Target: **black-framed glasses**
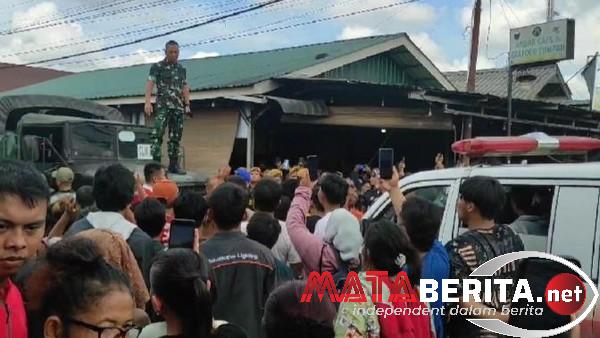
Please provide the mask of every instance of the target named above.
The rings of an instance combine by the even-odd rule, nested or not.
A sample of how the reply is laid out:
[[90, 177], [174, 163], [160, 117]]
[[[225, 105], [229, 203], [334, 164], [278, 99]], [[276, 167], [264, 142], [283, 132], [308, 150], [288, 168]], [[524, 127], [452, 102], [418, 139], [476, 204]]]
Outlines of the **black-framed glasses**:
[[76, 319], [70, 318], [66, 318], [66, 322], [80, 326], [90, 330], [96, 333], [98, 338], [127, 338], [129, 333], [135, 330], [139, 330], [139, 328], [132, 324], [128, 325], [124, 327], [101, 327], [81, 321]]

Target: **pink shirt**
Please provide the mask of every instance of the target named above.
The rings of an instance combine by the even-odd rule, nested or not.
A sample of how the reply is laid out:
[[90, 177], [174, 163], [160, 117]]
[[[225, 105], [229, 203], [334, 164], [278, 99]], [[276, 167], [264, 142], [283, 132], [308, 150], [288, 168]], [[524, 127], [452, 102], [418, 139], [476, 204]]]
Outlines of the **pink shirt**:
[[4, 293], [5, 297], [3, 306], [0, 306], [0, 337], [13, 338], [27, 338], [28, 335], [27, 326], [26, 314], [24, 305], [20, 291], [17, 288], [9, 279]]
[[302, 186], [296, 189], [295, 196], [293, 200], [287, 216], [286, 223], [289, 236], [300, 257], [307, 272], [318, 271], [321, 266], [322, 272], [327, 271], [334, 273], [338, 270], [338, 262], [337, 255], [333, 247], [325, 243], [318, 237], [311, 233], [306, 226], [306, 219], [310, 207], [312, 190]]

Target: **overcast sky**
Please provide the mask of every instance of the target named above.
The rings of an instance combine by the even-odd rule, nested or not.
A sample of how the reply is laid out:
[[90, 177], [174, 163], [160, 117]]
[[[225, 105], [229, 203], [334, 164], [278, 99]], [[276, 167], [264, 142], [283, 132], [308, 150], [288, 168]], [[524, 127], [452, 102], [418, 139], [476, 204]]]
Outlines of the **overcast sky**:
[[[277, 5], [251, 13], [169, 36], [183, 44], [197, 44], [182, 49], [182, 58], [204, 57], [293, 46], [374, 35], [407, 32], [411, 38], [434, 62], [441, 70], [466, 70], [473, 0], [423, 0], [401, 5], [402, 0], [286, 0]], [[48, 1], [27, 0], [2, 0], [3, 9], [0, 13], [0, 62], [30, 62], [108, 46], [203, 21], [215, 15], [231, 12], [266, 0], [57, 0]], [[547, 0], [484, 0], [482, 18], [478, 68], [506, 67], [509, 28], [545, 21]], [[600, 50], [600, 30], [597, 25], [600, 15], [600, 0], [556, 0], [557, 18], [576, 18], [576, 45], [575, 60], [560, 62], [566, 80], [584, 65], [587, 57]], [[42, 66], [78, 71], [151, 62], [162, 59], [161, 52], [148, 53], [148, 51], [160, 50], [167, 38], [161, 38], [68, 60], [47, 63]], [[578, 98], [588, 98], [587, 90], [581, 76], [577, 76], [568, 83]], [[387, 5], [391, 7], [359, 15], [345, 16], [357, 12]], [[40, 23], [49, 27], [20, 32], [14, 32]], [[314, 20], [324, 22], [307, 24]]]

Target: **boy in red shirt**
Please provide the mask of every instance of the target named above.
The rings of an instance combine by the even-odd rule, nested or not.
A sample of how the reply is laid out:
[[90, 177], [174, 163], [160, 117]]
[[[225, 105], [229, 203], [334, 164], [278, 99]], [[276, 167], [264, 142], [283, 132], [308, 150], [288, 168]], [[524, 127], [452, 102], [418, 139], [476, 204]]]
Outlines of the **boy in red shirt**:
[[2, 160], [0, 164], [0, 337], [13, 338], [27, 338], [27, 320], [23, 301], [20, 292], [10, 279], [22, 267], [24, 263], [35, 255], [41, 246], [44, 233], [49, 194], [49, 188], [41, 173], [28, 164], [23, 162]]

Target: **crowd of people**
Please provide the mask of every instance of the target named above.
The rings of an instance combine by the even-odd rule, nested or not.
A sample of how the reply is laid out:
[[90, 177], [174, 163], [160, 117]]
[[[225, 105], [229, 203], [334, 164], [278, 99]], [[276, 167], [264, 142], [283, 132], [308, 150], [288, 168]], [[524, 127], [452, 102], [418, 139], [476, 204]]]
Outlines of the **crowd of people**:
[[[73, 188], [74, 173], [67, 167], [58, 169], [49, 180], [26, 162], [0, 161], [0, 304], [0, 336], [10, 338], [43, 337], [141, 337], [145, 338], [168, 337], [203, 338], [213, 337], [284, 338], [333, 337], [496, 337], [458, 316], [402, 315], [380, 316], [371, 312], [356, 312], [356, 308], [385, 308], [444, 307], [443, 303], [386, 302], [392, 282], [402, 271], [416, 290], [421, 277], [440, 281], [445, 278], [467, 278], [475, 268], [495, 256], [524, 249], [521, 241], [510, 228], [493, 221], [504, 205], [504, 191], [496, 179], [476, 176], [462, 182], [457, 210], [468, 231], [445, 245], [437, 240], [443, 210], [427, 200], [416, 196], [404, 196], [398, 187], [399, 179], [406, 173], [402, 162], [389, 180], [380, 179], [378, 170], [359, 165], [346, 178], [340, 173], [322, 173], [317, 181], [311, 181], [307, 168], [267, 169], [223, 168], [207, 182], [206, 192], [180, 191], [159, 163], [147, 164], [142, 177], [117, 163], [97, 170], [92, 185]], [[382, 302], [334, 304], [326, 298], [313, 297], [310, 302], [300, 303], [309, 272], [330, 272], [340, 284], [351, 270], [357, 272], [363, 284], [369, 270], [385, 271]], [[380, 194], [389, 193], [396, 217], [361, 226], [362, 215]], [[183, 219], [193, 221], [197, 227], [192, 248], [169, 248], [171, 223]], [[492, 303], [460, 303], [464, 307], [502, 307], [494, 296]], [[512, 278], [515, 265], [503, 270], [502, 278]]]

